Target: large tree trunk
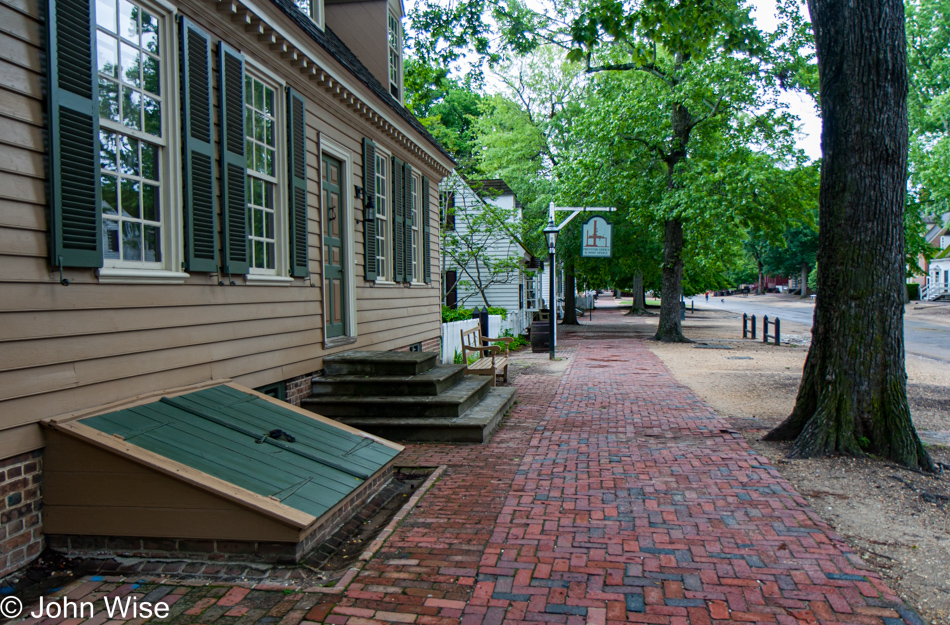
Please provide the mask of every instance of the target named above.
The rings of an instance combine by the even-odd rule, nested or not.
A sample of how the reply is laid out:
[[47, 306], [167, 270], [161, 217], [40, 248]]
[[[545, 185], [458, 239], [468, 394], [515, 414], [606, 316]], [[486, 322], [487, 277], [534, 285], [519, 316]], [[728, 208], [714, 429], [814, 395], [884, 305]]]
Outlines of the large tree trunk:
[[792, 457], [807, 457], [837, 452], [859, 455], [866, 450], [908, 466], [932, 470], [933, 464], [914, 430], [906, 395], [903, 338], [904, 229], [903, 218], [908, 145], [906, 51], [903, 0], [808, 0], [815, 32], [821, 91], [823, 154], [819, 202], [818, 295], [816, 304], [811, 344], [793, 414], [765, 437], [772, 440], [795, 440]]
[[668, 219], [665, 223], [665, 229], [662, 272], [661, 295], [661, 308], [657, 332], [655, 336], [656, 340], [667, 342], [691, 342], [682, 333], [680, 314], [680, 295], [682, 287], [683, 267], [682, 251], [683, 245], [683, 230], [682, 223], [675, 219]]
[[564, 282], [564, 296], [565, 300], [564, 307], [564, 315], [562, 321], [562, 325], [580, 325], [577, 319], [576, 310], [576, 301], [575, 292], [576, 286], [573, 263], [566, 263], [564, 271], [565, 275]]
[[765, 275], [763, 269], [763, 263], [761, 260], [757, 260], [758, 272], [758, 277], [757, 294], [761, 295], [765, 293]]
[[808, 287], [807, 283], [808, 273], [808, 265], [806, 262], [802, 262], [801, 267], [801, 288], [800, 292], [802, 298], [807, 297], [808, 293]]
[[643, 282], [643, 276], [642, 271], [637, 270], [632, 277], [632, 302], [630, 311], [626, 314], [633, 315], [641, 315], [646, 314], [645, 296]]

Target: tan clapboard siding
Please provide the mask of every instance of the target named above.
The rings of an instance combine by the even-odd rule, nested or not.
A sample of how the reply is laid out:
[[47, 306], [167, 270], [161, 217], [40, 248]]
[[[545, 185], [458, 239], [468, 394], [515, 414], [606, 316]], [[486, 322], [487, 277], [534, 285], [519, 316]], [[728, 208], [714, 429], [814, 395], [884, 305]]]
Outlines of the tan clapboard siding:
[[184, 308], [158, 308], [91, 310], [61, 310], [5, 314], [0, 329], [0, 342], [52, 339], [87, 336], [101, 334], [161, 330], [167, 328], [178, 328], [184, 325], [204, 331], [218, 324], [228, 324], [243, 321], [308, 318], [313, 327], [318, 327], [322, 322], [322, 309], [310, 301], [217, 306], [195, 306]]
[[[0, 430], [39, 421], [52, 416], [70, 413], [83, 409], [117, 401], [167, 388], [172, 388], [194, 384], [196, 380], [212, 380], [211, 363], [204, 363], [200, 365], [166, 372], [158, 379], [147, 376], [132, 378], [116, 378], [104, 383], [80, 387], [76, 386], [74, 379], [72, 384], [63, 383], [58, 389], [41, 396], [31, 396], [0, 402]], [[32, 385], [33, 381], [28, 378], [21, 381], [22, 385]]]
[[[39, 127], [28, 124], [15, 119], [4, 117], [0, 117], [0, 143], [19, 147], [37, 152], [42, 153], [44, 148], [43, 130]], [[36, 103], [40, 110], [42, 117], [42, 104]], [[2, 197], [10, 197], [5, 192]]]
[[32, 230], [13, 229], [0, 227], [0, 249], [6, 254], [17, 256], [28, 256], [45, 258], [47, 254], [47, 249], [45, 233]]
[[[40, 49], [21, 39], [13, 37], [6, 33], [0, 32], [0, 59], [14, 65], [22, 72], [23, 80], [34, 88], [20, 89], [25, 93], [37, 97], [42, 97], [42, 80], [40, 74], [42, 70], [42, 59]], [[13, 89], [17, 87], [3, 80], [5, 87]], [[19, 75], [14, 72], [14, 76]]]
[[[377, 287], [363, 280], [363, 247], [362, 202], [353, 196], [353, 185], [362, 185], [362, 140], [366, 136], [431, 179], [436, 194], [437, 175], [407, 150], [312, 79], [299, 73], [250, 32], [204, 0], [173, 0], [181, 13], [193, 19], [215, 39], [222, 38], [305, 96], [308, 191], [308, 235], [312, 280], [296, 280], [292, 286], [251, 286], [235, 275], [236, 286], [217, 286], [217, 275], [197, 272], [180, 285], [142, 284], [100, 284], [94, 269], [65, 269], [63, 274], [72, 284], [63, 287], [48, 263], [44, 115], [44, 27], [40, 4], [34, 0], [0, 0], [0, 323], [0, 459], [34, 448], [43, 441], [35, 424], [38, 420], [174, 387], [227, 378], [256, 387], [322, 370], [324, 355], [355, 349], [395, 349], [438, 336], [438, 288]], [[350, 153], [350, 168], [342, 182], [352, 228], [357, 330], [355, 343], [324, 349], [322, 286], [322, 237], [320, 171], [321, 143], [331, 141]], [[317, 46], [312, 50], [371, 104], [395, 119], [366, 87]], [[262, 7], [278, 25], [305, 43], [307, 35], [267, 2]], [[430, 214], [433, 277], [437, 277], [437, 218]], [[217, 76], [215, 72], [214, 103], [217, 108]], [[77, 504], [70, 513], [85, 514]], [[215, 132], [220, 118], [215, 110]]]
[[43, 122], [44, 110], [41, 102], [23, 95], [4, 89], [0, 85], [0, 119], [7, 118], [22, 121], [35, 126], [41, 126]]
[[[144, 353], [131, 353], [104, 358], [0, 372], [0, 400], [40, 394], [59, 388], [60, 382], [68, 380], [78, 386], [96, 384], [119, 378], [145, 376], [212, 362], [218, 364], [235, 359], [266, 357], [279, 358], [274, 350], [288, 350], [299, 345], [317, 344], [322, 338], [322, 329], [295, 333], [271, 334], [205, 344], [195, 344], [173, 349], [157, 350]], [[233, 373], [222, 373], [212, 377], [235, 377]], [[247, 372], [240, 369], [241, 365], [230, 365], [241, 374]], [[36, 374], [36, 379], [31, 379], [30, 373]]]
[[46, 177], [45, 168], [44, 157], [41, 153], [24, 150], [17, 147], [7, 146], [0, 150], [0, 172], [4, 172], [12, 174], [18, 174], [42, 180]]
[[11, 342], [3, 347], [4, 356], [0, 363], [0, 371], [89, 360], [136, 353], [140, 353], [198, 345], [217, 343], [238, 337], [250, 338], [256, 336], [280, 335], [303, 332], [316, 326], [313, 316], [299, 317], [273, 318], [265, 325], [256, 320], [204, 325], [191, 325], [181, 318], [178, 326], [152, 330], [139, 330], [134, 333], [89, 334], [75, 337]]
[[4, 0], [0, 5], [0, 32], [4, 32], [23, 40], [37, 47], [41, 46], [44, 38], [40, 16], [39, 2], [35, 0]]
[[12, 284], [3, 286], [6, 297], [0, 299], [0, 311], [25, 311], [103, 309], [122, 308], [153, 308], [198, 305], [230, 305], [308, 301], [314, 301], [314, 292], [308, 287], [272, 287], [175, 285], [95, 284], [62, 287], [57, 283], [50, 284], [24, 285]]
[[408, 317], [422, 315], [441, 313], [439, 305], [422, 305], [422, 303], [413, 301], [411, 305], [406, 306], [402, 308], [382, 309], [377, 308], [363, 309], [358, 311], [357, 319], [361, 330], [364, 323], [397, 317]]
[[7, 458], [40, 448], [45, 447], [45, 441], [41, 427], [36, 423], [0, 431], [0, 458]]
[[[43, 79], [39, 74], [20, 65], [9, 62], [0, 57], [0, 83], [12, 91], [35, 97], [41, 96]], [[29, 52], [34, 52], [39, 55], [38, 50], [23, 42], [17, 42], [24, 56], [29, 56]], [[14, 40], [5, 37], [7, 44]], [[0, 39], [1, 46], [5, 39]], [[0, 46], [0, 54], [4, 51]], [[29, 62], [28, 57], [24, 62]]]

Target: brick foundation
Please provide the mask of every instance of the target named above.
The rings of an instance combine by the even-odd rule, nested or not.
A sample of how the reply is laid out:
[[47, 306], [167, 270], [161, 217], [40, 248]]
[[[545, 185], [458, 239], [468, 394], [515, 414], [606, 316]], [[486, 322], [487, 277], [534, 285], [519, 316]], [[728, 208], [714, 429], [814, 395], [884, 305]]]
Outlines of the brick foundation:
[[285, 380], [285, 401], [299, 407], [302, 399], [310, 396], [312, 387], [311, 380], [315, 373], [312, 373]]
[[0, 461], [0, 579], [23, 567], [37, 557], [44, 548], [44, 537], [42, 533], [42, 451], [38, 450]]

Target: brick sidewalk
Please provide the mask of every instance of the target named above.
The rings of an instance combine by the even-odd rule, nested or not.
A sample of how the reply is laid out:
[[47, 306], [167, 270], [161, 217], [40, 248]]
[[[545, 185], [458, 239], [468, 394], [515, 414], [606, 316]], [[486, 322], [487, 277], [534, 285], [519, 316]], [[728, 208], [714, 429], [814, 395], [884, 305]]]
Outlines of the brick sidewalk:
[[[921, 625], [919, 620], [814, 512], [779, 473], [691, 391], [678, 383], [642, 341], [624, 337], [621, 313], [599, 310], [593, 326], [569, 336], [558, 349], [571, 359], [564, 373], [551, 369], [544, 353], [518, 355], [518, 404], [489, 445], [412, 445], [403, 459], [403, 465], [446, 465], [446, 472], [342, 595], [290, 594], [219, 586], [187, 589], [148, 585], [143, 591], [179, 593], [172, 623], [218, 623], [296, 625], [300, 620], [350, 625], [396, 622], [435, 625], [521, 623], [642, 623], [707, 625], [721, 623]], [[134, 591], [114, 580], [112, 585], [86, 586], [97, 593]]]

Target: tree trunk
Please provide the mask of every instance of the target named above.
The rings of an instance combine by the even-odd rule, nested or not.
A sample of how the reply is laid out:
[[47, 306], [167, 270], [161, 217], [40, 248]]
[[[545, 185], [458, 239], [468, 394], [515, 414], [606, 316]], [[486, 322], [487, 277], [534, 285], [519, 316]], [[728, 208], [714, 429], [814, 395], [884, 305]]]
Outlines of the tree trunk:
[[802, 298], [806, 297], [808, 294], [808, 287], [807, 283], [808, 273], [808, 265], [806, 262], [802, 262], [801, 267], [801, 289], [800, 293]]
[[647, 313], [645, 303], [645, 296], [643, 282], [643, 276], [642, 271], [638, 270], [632, 277], [632, 302], [630, 311], [626, 314], [631, 315], [642, 315]]
[[654, 339], [665, 342], [692, 342], [682, 334], [680, 314], [680, 295], [682, 287], [683, 267], [682, 253], [683, 243], [683, 230], [682, 223], [675, 219], [668, 219], [665, 223], [661, 292], [661, 308], [657, 332]]
[[765, 290], [765, 275], [763, 269], [763, 264], [761, 260], [757, 260], [758, 272], [758, 278], [757, 293], [760, 295], [764, 294]]
[[814, 26], [820, 78], [823, 131], [819, 208], [818, 281], [822, 290], [816, 302], [811, 343], [793, 413], [766, 437], [771, 440], [795, 440], [790, 456], [807, 457], [836, 452], [860, 455], [867, 451], [908, 466], [933, 470], [933, 464], [915, 432], [906, 395], [903, 334], [904, 233], [903, 222], [908, 141], [906, 51], [903, 0], [808, 0]]
[[562, 321], [562, 325], [580, 325], [577, 319], [575, 290], [576, 286], [575, 279], [573, 262], [565, 264], [564, 293], [565, 302], [564, 305], [564, 315]]

